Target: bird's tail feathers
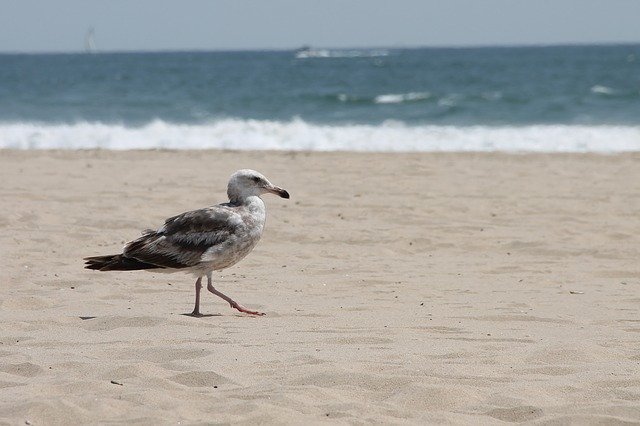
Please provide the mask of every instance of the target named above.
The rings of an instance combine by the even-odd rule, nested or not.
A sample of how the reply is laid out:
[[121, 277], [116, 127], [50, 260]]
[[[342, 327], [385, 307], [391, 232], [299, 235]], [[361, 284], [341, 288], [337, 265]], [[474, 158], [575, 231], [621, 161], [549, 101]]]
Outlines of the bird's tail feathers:
[[121, 254], [114, 255], [98, 256], [84, 258], [85, 262], [85, 268], [94, 270], [105, 271], [118, 270], [122, 271], [133, 270], [158, 269], [158, 266], [140, 261], [133, 258], [127, 257]]

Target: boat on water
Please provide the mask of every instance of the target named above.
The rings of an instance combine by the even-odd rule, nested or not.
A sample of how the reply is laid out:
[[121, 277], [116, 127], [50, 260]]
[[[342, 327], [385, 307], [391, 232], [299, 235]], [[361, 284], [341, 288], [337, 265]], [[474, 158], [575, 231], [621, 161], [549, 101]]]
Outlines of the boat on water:
[[85, 53], [95, 53], [96, 51], [95, 38], [95, 31], [93, 27], [90, 27], [87, 31], [85, 35], [84, 42], [84, 47]]
[[371, 57], [389, 56], [389, 51], [385, 49], [363, 49], [359, 50], [351, 49], [323, 49], [313, 48], [307, 45], [305, 45], [295, 50], [294, 55], [296, 59], [321, 58], [348, 58]]

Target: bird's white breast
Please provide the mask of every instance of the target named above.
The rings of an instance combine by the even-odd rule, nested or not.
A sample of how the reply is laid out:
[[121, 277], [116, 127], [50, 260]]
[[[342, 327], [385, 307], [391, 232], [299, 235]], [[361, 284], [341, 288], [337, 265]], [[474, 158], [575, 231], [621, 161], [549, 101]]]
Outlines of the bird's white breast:
[[202, 267], [208, 271], [215, 270], [221, 270], [230, 267], [248, 255], [256, 245], [260, 239], [263, 231], [266, 219], [266, 212], [264, 202], [258, 197], [250, 197], [245, 204], [240, 209], [238, 219], [240, 222], [236, 232], [221, 244], [209, 248], [202, 256]]

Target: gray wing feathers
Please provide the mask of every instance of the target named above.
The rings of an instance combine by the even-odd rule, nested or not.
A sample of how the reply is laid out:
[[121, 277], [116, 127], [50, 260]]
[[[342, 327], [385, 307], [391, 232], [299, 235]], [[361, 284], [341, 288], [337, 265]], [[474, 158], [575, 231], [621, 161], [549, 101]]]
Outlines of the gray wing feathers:
[[141, 237], [127, 244], [123, 252], [125, 256], [166, 268], [186, 268], [195, 266], [199, 264], [204, 253], [210, 248], [225, 242], [228, 238], [235, 234], [242, 223], [240, 215], [227, 207], [216, 206], [209, 208], [191, 211], [167, 219], [162, 227], [156, 231], [149, 232], [145, 231]]

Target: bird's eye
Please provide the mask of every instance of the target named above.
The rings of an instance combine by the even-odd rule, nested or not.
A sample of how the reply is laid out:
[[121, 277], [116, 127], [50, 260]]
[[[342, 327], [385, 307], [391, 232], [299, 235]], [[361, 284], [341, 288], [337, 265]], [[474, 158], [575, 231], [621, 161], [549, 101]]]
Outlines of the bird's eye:
[[258, 183], [262, 180], [259, 177], [255, 176], [254, 175], [251, 179], [254, 183]]

